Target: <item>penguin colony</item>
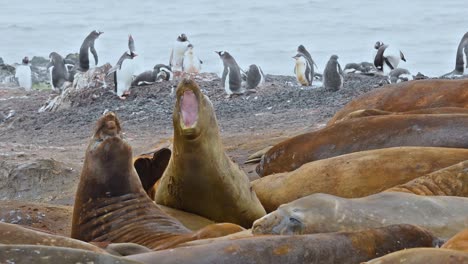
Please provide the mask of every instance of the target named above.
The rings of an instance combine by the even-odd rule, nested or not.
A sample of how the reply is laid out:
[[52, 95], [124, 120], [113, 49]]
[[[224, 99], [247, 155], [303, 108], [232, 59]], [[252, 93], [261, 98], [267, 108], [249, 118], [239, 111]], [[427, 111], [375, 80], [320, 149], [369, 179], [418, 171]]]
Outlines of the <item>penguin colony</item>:
[[[388, 83], [396, 83], [415, 79], [408, 70], [398, 67], [403, 62], [407, 62], [403, 52], [392, 45], [386, 44], [378, 40], [374, 45], [375, 54], [372, 62], [349, 63], [342, 69], [337, 55], [332, 55], [326, 65], [322, 74], [317, 73], [318, 68], [311, 55], [304, 45], [299, 45], [294, 56], [294, 73], [299, 84], [303, 86], [312, 86], [315, 79], [321, 79], [323, 85], [327, 90], [336, 91], [342, 88], [344, 83], [344, 75], [348, 73], [357, 73], [371, 75], [378, 74], [388, 76]], [[197, 56], [195, 47], [189, 40], [186, 34], [181, 34], [176, 39], [172, 48], [168, 65], [162, 64], [156, 64], [152, 70], [143, 72], [137, 75], [134, 61], [137, 56], [134, 38], [129, 34], [128, 43], [128, 50], [123, 53], [115, 65], [109, 70], [108, 75], [114, 74], [114, 91], [117, 96], [122, 99], [129, 95], [131, 87], [145, 85], [163, 81], [168, 81], [188, 75], [194, 77], [201, 72], [203, 61]], [[95, 42], [103, 32], [94, 29], [84, 40], [80, 48], [79, 59], [78, 63], [65, 59], [57, 52], [51, 52], [49, 56], [50, 61], [47, 67], [50, 74], [50, 83], [54, 91], [61, 92], [65, 83], [73, 82], [75, 73], [88, 71], [90, 67], [90, 52], [94, 57], [94, 65], [98, 65], [98, 55], [94, 46]], [[252, 64], [245, 70], [241, 69], [232, 55], [226, 51], [216, 51], [223, 65], [221, 79], [224, 90], [228, 96], [243, 94], [262, 86], [265, 82], [265, 76], [262, 70], [258, 65]], [[464, 67], [468, 68], [468, 31], [462, 38], [457, 49], [454, 70], [441, 77], [448, 77], [464, 75]], [[29, 91], [32, 87], [32, 81], [29, 57], [24, 57], [21, 64], [17, 66], [15, 76], [20, 86]]]

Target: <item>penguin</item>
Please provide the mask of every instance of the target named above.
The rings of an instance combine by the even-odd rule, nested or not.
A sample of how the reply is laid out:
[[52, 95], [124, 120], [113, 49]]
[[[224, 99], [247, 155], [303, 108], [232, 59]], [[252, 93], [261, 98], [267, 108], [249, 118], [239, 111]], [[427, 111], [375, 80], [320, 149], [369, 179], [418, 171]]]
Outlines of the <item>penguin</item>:
[[297, 52], [300, 53], [304, 54], [304, 55], [307, 59], [309, 62], [309, 64], [315, 66], [313, 67], [312, 68], [312, 75], [314, 75], [314, 67], [318, 69], [318, 67], [312, 58], [312, 56], [310, 54], [303, 45], [299, 45], [297, 49]]
[[332, 91], [336, 91], [342, 88], [344, 83], [343, 72], [340, 65], [337, 60], [338, 60], [338, 56], [336, 55], [332, 55], [329, 60], [323, 73], [323, 83], [325, 88]]
[[16, 71], [15, 76], [17, 79], [20, 86], [24, 88], [28, 91], [31, 90], [32, 86], [32, 81], [31, 68], [29, 64], [29, 59], [27, 56], [23, 58], [22, 63], [22, 64], [16, 67]]
[[93, 54], [96, 66], [98, 63], [98, 56], [95, 48], [94, 47], [94, 43], [95, 41], [100, 35], [104, 33], [100, 31], [94, 30], [85, 38], [81, 46], [79, 56], [79, 70], [85, 72], [90, 69], [89, 60], [89, 50]]
[[192, 44], [188, 44], [183, 59], [183, 72], [191, 74], [197, 74], [200, 72], [201, 68], [201, 64], [203, 63], [194, 53]]
[[228, 96], [230, 96], [233, 94], [243, 94], [245, 91], [244, 87], [242, 87], [242, 79], [241, 75], [240, 68], [235, 60], [228, 52], [224, 51], [215, 51], [219, 56], [223, 63], [224, 68], [222, 76], [222, 83], [225, 90]]
[[360, 64], [361, 68], [364, 73], [369, 73], [376, 72], [377, 70], [374, 65], [373, 63], [367, 62], [361, 62]]
[[170, 55], [169, 65], [176, 76], [179, 76], [180, 74], [183, 70], [183, 60], [185, 52], [187, 48], [190, 43], [188, 40], [187, 36], [184, 34], [182, 34], [177, 37]]
[[162, 64], [157, 64], [153, 68], [157, 75], [156, 76], [156, 81], [169, 81], [173, 79], [173, 73], [170, 66]]
[[343, 70], [344, 73], [360, 73], [364, 71], [359, 63], [349, 63], [347, 64], [346, 64]]
[[313, 77], [313, 65], [310, 64], [310, 62], [306, 56], [302, 53], [297, 53], [293, 58], [295, 59], [295, 63], [294, 72], [296, 76], [297, 81], [303, 86], [308, 86], [312, 85]]
[[66, 81], [73, 82], [73, 74], [68, 71], [67, 64], [67, 60], [64, 60], [62, 56], [55, 52], [51, 52], [49, 56], [50, 61], [48, 65], [47, 64], [47, 69], [49, 69], [51, 81], [50, 82], [54, 91], [61, 91], [63, 85]]
[[157, 72], [154, 70], [150, 71], [146, 71], [142, 73], [141, 73], [132, 81], [131, 85], [132, 87], [137, 86], [139, 86], [148, 85], [156, 82], [157, 78]]
[[413, 77], [407, 69], [399, 68], [397, 68], [389, 72], [388, 79], [390, 83], [398, 83], [406, 81], [413, 80]]
[[445, 77], [460, 76], [464, 74], [464, 66], [465, 64], [467, 69], [468, 67], [468, 32], [466, 32], [462, 38], [458, 46], [456, 55], [455, 68], [452, 72], [442, 75], [442, 77]]
[[401, 60], [406, 62], [406, 59], [403, 53], [399, 50], [389, 49], [389, 45], [387, 45], [380, 41], [377, 41], [374, 46], [377, 52], [374, 58], [374, 65], [378, 71], [383, 72], [390, 71], [398, 67]]
[[115, 87], [114, 90], [119, 98], [125, 99], [124, 95], [129, 95], [129, 89], [131, 86], [133, 80], [134, 68], [132, 65], [126, 64], [123, 62], [128, 59], [133, 60], [137, 55], [135, 51], [135, 46], [133, 38], [130, 34], [129, 36], [128, 43], [129, 51], [124, 52], [116, 64], [116, 65], [111, 68], [107, 74], [108, 75], [114, 72], [114, 83]]
[[260, 67], [254, 64], [251, 64], [246, 72], [245, 70], [245, 84], [247, 89], [250, 90], [263, 86], [265, 82], [265, 79], [264, 74]]

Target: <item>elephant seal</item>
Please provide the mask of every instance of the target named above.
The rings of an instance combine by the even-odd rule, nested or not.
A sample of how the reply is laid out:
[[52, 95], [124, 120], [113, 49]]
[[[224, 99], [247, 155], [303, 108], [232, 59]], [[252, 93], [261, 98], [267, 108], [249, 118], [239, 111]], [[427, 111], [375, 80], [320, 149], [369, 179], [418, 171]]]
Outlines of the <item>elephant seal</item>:
[[393, 187], [385, 191], [394, 192], [404, 192], [413, 193], [419, 195], [426, 195], [433, 196], [437, 195], [446, 196], [451, 196], [468, 197], [468, 161], [464, 161], [457, 164], [433, 172], [427, 175], [419, 177], [404, 184]]
[[267, 212], [275, 211], [281, 204], [287, 203], [314, 193], [325, 193], [347, 198], [363, 197], [383, 191], [396, 185], [405, 183], [421, 176], [458, 163], [468, 159], [468, 149], [423, 147], [397, 147], [356, 152], [335, 157], [306, 163], [297, 169], [288, 173], [280, 173], [261, 178], [250, 183]]
[[84, 250], [60, 247], [29, 245], [0, 245], [0, 263], [32, 263], [39, 264], [62, 263], [95, 263], [118, 264], [135, 264], [142, 263], [120, 257]]
[[[122, 138], [120, 123], [116, 115], [112, 112], [108, 112], [98, 120], [95, 132], [91, 139], [85, 154], [85, 158], [76, 195], [73, 213], [71, 237], [85, 241], [119, 243], [125, 243], [129, 242], [138, 244], [154, 250], [169, 248], [183, 242], [194, 240], [199, 237], [208, 238], [214, 227], [194, 233], [185, 227], [177, 220], [165, 214], [148, 196], [143, 189], [132, 163], [132, 149]], [[233, 229], [229, 225], [229, 230]]]
[[159, 187], [156, 193], [156, 203], [196, 214], [217, 222], [228, 222], [238, 224], [248, 229], [254, 221], [266, 214], [254, 191], [250, 187], [250, 183], [248, 178], [238, 165], [232, 162], [225, 152], [221, 140], [217, 122], [212, 103], [206, 96], [202, 94], [197, 84], [193, 80], [183, 79], [177, 89], [176, 102], [173, 115], [174, 134], [173, 143], [173, 151], [168, 166], [160, 180]]
[[443, 244], [442, 248], [457, 250], [467, 252], [468, 254], [468, 229], [465, 229], [460, 232], [451, 238], [445, 243]]
[[431, 230], [437, 237], [446, 238], [453, 236], [460, 230], [468, 227], [468, 198], [444, 196], [421, 196], [413, 194], [396, 192], [384, 192], [361, 198], [348, 199], [326, 194], [315, 194], [304, 197], [287, 204], [283, 204], [275, 211], [254, 222], [252, 229], [253, 235], [266, 234], [305, 234], [344, 231], [354, 231], [369, 228], [375, 228], [395, 224], [412, 224]]
[[330, 125], [341, 119], [348, 114], [354, 111], [362, 109], [376, 109], [393, 112], [403, 112], [420, 109], [439, 107], [455, 107], [468, 108], [468, 79], [454, 80], [431, 80], [422, 80], [406, 82], [397, 84], [387, 85], [380, 89], [376, 89], [361, 96], [351, 101], [335, 114], [327, 124]]
[[409, 225], [394, 225], [383, 228], [366, 230], [358, 232], [346, 232], [326, 234], [320, 234], [297, 236], [263, 236], [225, 241], [204, 245], [181, 248], [129, 256], [127, 259], [148, 263], [231, 263], [235, 264], [240, 263], [244, 264], [251, 263], [301, 263], [322, 264], [335, 263], [346, 264], [350, 263], [355, 264], [396, 251], [407, 248], [420, 247], [431, 247], [438, 243], [438, 239], [425, 229]]
[[92, 251], [100, 253], [105, 253], [105, 251], [97, 247], [79, 240], [57, 235], [53, 235], [51, 234], [30, 229], [15, 224], [1, 223], [0, 221], [0, 233], [2, 234], [0, 237], [0, 244], [4, 244], [8, 245], [15, 244], [25, 244], [36, 245], [51, 246], [72, 248], [85, 250]]
[[260, 177], [275, 173], [291, 171], [296, 169], [308, 162], [360, 151], [402, 146], [422, 146], [464, 148], [468, 148], [468, 140], [465, 136], [468, 132], [468, 115], [458, 114], [449, 115], [445, 114], [435, 115], [381, 115], [355, 119], [337, 123], [316, 131], [299, 135], [276, 145], [264, 155], [256, 170]]
[[379, 258], [374, 259], [364, 263], [367, 264], [386, 264], [403, 263], [414, 264], [443, 263], [464, 264], [468, 263], [468, 253], [453, 250], [434, 248], [411, 248], [413, 249], [408, 249], [397, 251]]

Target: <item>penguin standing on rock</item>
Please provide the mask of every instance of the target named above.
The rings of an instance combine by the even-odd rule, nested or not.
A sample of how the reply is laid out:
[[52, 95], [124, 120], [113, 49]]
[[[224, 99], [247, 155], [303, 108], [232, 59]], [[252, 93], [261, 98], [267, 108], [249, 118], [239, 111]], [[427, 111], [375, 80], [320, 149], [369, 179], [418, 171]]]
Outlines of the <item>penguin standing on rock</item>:
[[200, 72], [201, 68], [201, 64], [203, 63], [194, 53], [193, 46], [192, 44], [188, 44], [188, 45], [183, 58], [183, 72], [191, 74], [197, 74]]
[[254, 64], [251, 64], [246, 72], [245, 70], [245, 84], [247, 89], [250, 90], [263, 86], [265, 82], [265, 79], [264, 74], [260, 67]]
[[338, 62], [338, 56], [336, 55], [332, 55], [329, 60], [323, 73], [323, 83], [325, 88], [332, 91], [336, 91], [342, 88], [343, 86], [344, 81], [342, 68]]
[[310, 62], [310, 61], [305, 54], [301, 53], [297, 53], [293, 58], [295, 59], [295, 63], [294, 72], [296, 76], [297, 81], [303, 86], [308, 86], [312, 85], [313, 77], [313, 66]]
[[462, 38], [458, 46], [456, 56], [456, 60], [455, 69], [451, 72], [443, 75], [442, 77], [447, 77], [460, 76], [464, 74], [464, 68], [465, 64], [467, 69], [468, 67], [468, 32], [466, 32]]
[[171, 52], [169, 64], [176, 77], [180, 76], [182, 71], [183, 71], [183, 63], [184, 55], [190, 42], [189, 43], [187, 36], [184, 34], [182, 34], [178, 36]]
[[92, 53], [95, 61], [95, 65], [97, 65], [98, 61], [98, 56], [95, 48], [94, 45], [95, 40], [102, 34], [105, 33], [100, 31], [94, 30], [85, 38], [81, 46], [79, 56], [79, 70], [83, 72], [85, 72], [90, 69], [89, 60], [89, 51]]
[[120, 99], [125, 99], [124, 95], [130, 95], [129, 90], [131, 86], [133, 80], [134, 68], [132, 65], [126, 64], [123, 62], [128, 59], [133, 60], [137, 55], [135, 52], [135, 46], [133, 38], [130, 34], [129, 36], [128, 45], [129, 51], [124, 52], [122, 56], [119, 59], [115, 66], [110, 69], [107, 75], [114, 73], [114, 83], [115, 87], [114, 90]]
[[73, 72], [68, 72], [67, 64], [72, 63], [72, 62], [65, 59], [64, 60], [62, 56], [55, 52], [51, 52], [49, 56], [50, 61], [47, 67], [49, 69], [51, 81], [50, 82], [54, 91], [61, 91], [64, 83], [68, 81], [73, 83]]
[[222, 83], [225, 90], [229, 97], [233, 94], [242, 94], [246, 91], [242, 86], [242, 78], [240, 68], [235, 60], [228, 52], [224, 51], [215, 51], [221, 59], [223, 63], [224, 68], [222, 76]]
[[403, 53], [399, 50], [389, 48], [389, 46], [378, 40], [373, 47], [377, 50], [374, 60], [374, 64], [378, 71], [383, 72], [388, 72], [392, 70], [397, 68], [401, 60], [406, 62], [406, 59]]
[[17, 78], [19, 85], [29, 91], [32, 87], [32, 80], [31, 69], [29, 63], [29, 59], [27, 56], [23, 58], [22, 63], [22, 64], [16, 67], [16, 71], [15, 76]]

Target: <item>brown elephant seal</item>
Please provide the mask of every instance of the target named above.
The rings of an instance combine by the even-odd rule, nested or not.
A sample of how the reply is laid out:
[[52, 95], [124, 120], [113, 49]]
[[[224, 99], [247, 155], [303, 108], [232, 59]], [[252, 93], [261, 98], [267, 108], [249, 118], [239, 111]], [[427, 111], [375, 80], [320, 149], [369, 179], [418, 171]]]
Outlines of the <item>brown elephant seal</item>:
[[55, 235], [30, 229], [15, 224], [1, 223], [0, 221], [0, 234], [2, 234], [0, 237], [0, 244], [23, 244], [38, 245], [49, 246], [64, 247], [87, 250], [96, 252], [101, 253], [105, 253], [105, 251], [97, 247], [79, 240], [57, 235]]
[[202, 94], [197, 84], [193, 80], [186, 79], [181, 81], [177, 89], [176, 102], [173, 115], [174, 134], [173, 145], [173, 151], [169, 164], [160, 181], [156, 196], [156, 203], [200, 215], [217, 222], [228, 222], [238, 224], [245, 227], [250, 227], [255, 220], [266, 214], [254, 191], [251, 190], [249, 179], [239, 166], [231, 161], [224, 151], [213, 106], [208, 97]]
[[394, 252], [379, 258], [374, 259], [364, 263], [369, 264], [395, 264], [397, 263], [406, 264], [468, 264], [468, 253], [464, 252], [446, 249], [432, 248], [413, 248], [411, 249], [407, 249]]
[[161, 148], [151, 152], [140, 155], [135, 158], [133, 163], [142, 184], [143, 188], [151, 199], [154, 200], [156, 191], [158, 184], [156, 184], [163, 174], [170, 160], [171, 152], [169, 148]]
[[296, 169], [308, 162], [360, 151], [402, 146], [424, 146], [458, 148], [468, 148], [468, 140], [465, 136], [468, 132], [468, 115], [459, 114], [445, 115], [385, 115], [354, 119], [334, 124], [317, 131], [299, 135], [276, 145], [264, 155], [256, 170], [260, 177], [275, 173], [291, 171]]
[[95, 263], [118, 264], [135, 264], [142, 263], [119, 257], [108, 254], [104, 254], [85, 250], [61, 247], [30, 245], [0, 245], [0, 263], [30, 263], [39, 264], [62, 263]]
[[401, 249], [417, 247], [431, 247], [438, 243], [438, 239], [425, 229], [409, 225], [396, 225], [383, 228], [366, 230], [358, 232], [349, 232], [295, 236], [262, 236], [226, 241], [204, 245], [180, 248], [130, 256], [126, 258], [146, 263], [234, 263], [240, 263], [244, 264], [253, 263], [312, 263], [321, 264], [336, 263], [345, 264], [350, 263], [354, 264], [369, 260]]
[[374, 90], [363, 95], [351, 101], [335, 114], [327, 124], [330, 125], [341, 119], [351, 112], [362, 109], [377, 109], [392, 112], [405, 112], [419, 109], [441, 107], [453, 107], [468, 108], [468, 80], [464, 79], [458, 80], [434, 80], [422, 80], [389, 85], [384, 86], [383, 88]]
[[178, 220], [165, 214], [148, 196], [143, 189], [132, 162], [132, 149], [122, 138], [120, 122], [114, 113], [109, 112], [98, 120], [95, 132], [89, 144], [85, 154], [85, 159], [76, 195], [73, 214], [71, 237], [85, 241], [119, 243], [125, 243], [129, 242], [138, 244], [154, 250], [169, 248], [181, 243], [197, 239], [200, 233], [204, 234], [204, 238], [209, 237], [209, 232], [200, 230], [195, 234], [181, 224]]
[[282, 205], [275, 211], [254, 222], [252, 229], [253, 235], [266, 234], [304, 234], [362, 230], [366, 228], [375, 228], [395, 224], [411, 224], [426, 228], [440, 238], [448, 238], [454, 235], [460, 230], [468, 227], [468, 198], [443, 196], [421, 196], [413, 194], [396, 192], [384, 192], [361, 198], [348, 199], [326, 194], [315, 194], [301, 198], [290, 203]]
[[[288, 173], [280, 173], [261, 178], [250, 183], [267, 212], [275, 210], [281, 205], [309, 195], [315, 193], [325, 193], [347, 198], [353, 198], [362, 197], [377, 193], [399, 184], [403, 184], [416, 178], [463, 161], [468, 160], [468, 149], [423, 147], [397, 147], [357, 152], [307, 163], [295, 170]], [[457, 188], [455, 184], [452, 188]]]
[[460, 232], [451, 238], [445, 243], [443, 244], [442, 248], [457, 250], [461, 251], [468, 252], [468, 229], [465, 229]]
[[451, 196], [468, 197], [468, 161], [464, 161], [453, 165], [433, 172], [427, 175], [422, 176], [403, 184], [391, 188], [385, 191], [396, 192], [405, 192], [423, 195], [436, 196], [434, 195]]

